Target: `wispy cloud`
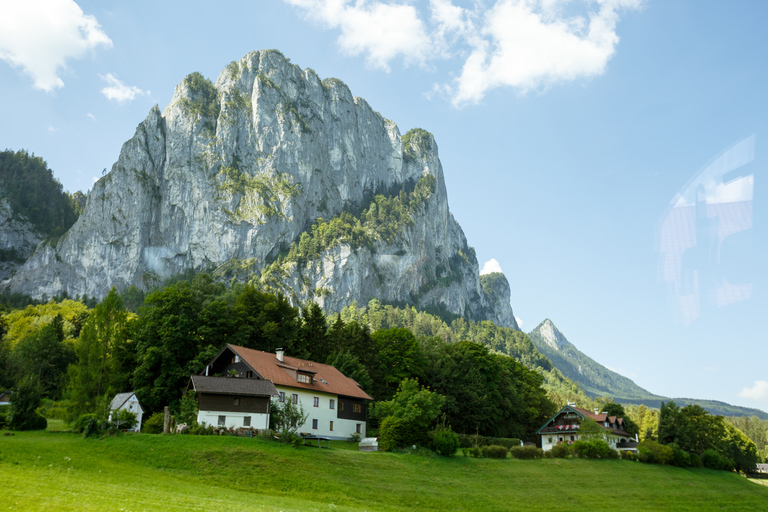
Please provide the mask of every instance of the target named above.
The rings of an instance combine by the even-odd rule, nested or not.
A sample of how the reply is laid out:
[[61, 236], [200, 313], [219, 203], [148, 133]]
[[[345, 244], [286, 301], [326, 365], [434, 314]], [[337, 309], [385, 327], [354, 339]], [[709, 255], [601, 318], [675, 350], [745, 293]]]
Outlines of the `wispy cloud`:
[[129, 86], [120, 80], [110, 72], [105, 75], [98, 75], [110, 85], [102, 89], [101, 92], [107, 99], [116, 101], [120, 103], [130, 102], [137, 96], [150, 94], [150, 91], [145, 91], [135, 86]]
[[405, 64], [427, 65], [430, 60], [458, 57], [464, 63], [453, 80], [435, 84], [432, 92], [445, 95], [456, 107], [480, 102], [488, 92], [496, 88], [509, 87], [520, 93], [547, 88], [553, 84], [601, 75], [615, 52], [619, 39], [616, 30], [620, 12], [639, 8], [643, 0], [498, 0], [490, 5], [477, 1], [471, 10], [456, 5], [450, 0], [430, 0], [425, 15], [415, 6], [407, 2], [367, 0], [284, 0], [304, 11], [308, 19], [328, 28], [340, 31], [338, 43], [342, 52], [349, 55], [364, 55], [370, 66], [388, 71], [393, 60], [402, 58]]
[[515, 315], [515, 320], [519, 327], [523, 328], [522, 327], [524, 323], [524, 321], [520, 318], [516, 316]]
[[483, 275], [496, 272], [501, 273], [502, 271], [499, 262], [493, 258], [486, 262], [485, 262], [480, 272], [480, 275]]
[[89, 112], [85, 115], [87, 115], [87, 117], [94, 121], [97, 121], [96, 116]]
[[742, 389], [738, 396], [763, 403], [768, 404], [768, 381], [756, 381], [752, 387], [746, 387]]
[[99, 47], [112, 47], [112, 41], [103, 31], [95, 17], [84, 14], [81, 8], [73, 0], [26, 0], [22, 1], [0, 1], [0, 58], [15, 67], [20, 67], [33, 79], [35, 88], [50, 92], [65, 85], [59, 75], [66, 66], [67, 60], [81, 58], [87, 52]]

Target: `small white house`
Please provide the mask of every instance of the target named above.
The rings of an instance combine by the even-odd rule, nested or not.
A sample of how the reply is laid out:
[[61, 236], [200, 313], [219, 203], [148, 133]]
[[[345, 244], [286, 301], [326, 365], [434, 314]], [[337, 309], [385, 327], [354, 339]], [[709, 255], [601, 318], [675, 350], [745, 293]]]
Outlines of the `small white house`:
[[110, 405], [110, 410], [109, 421], [112, 421], [112, 413], [121, 410], [127, 410], [135, 414], [137, 422], [134, 426], [134, 432], [140, 432], [144, 410], [134, 392], [118, 393], [113, 399]]

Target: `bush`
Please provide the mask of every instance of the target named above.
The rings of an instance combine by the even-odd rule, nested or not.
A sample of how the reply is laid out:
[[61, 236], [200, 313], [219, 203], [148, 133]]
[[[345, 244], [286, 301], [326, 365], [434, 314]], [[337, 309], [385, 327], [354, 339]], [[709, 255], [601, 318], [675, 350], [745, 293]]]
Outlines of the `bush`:
[[545, 455], [542, 449], [532, 445], [520, 446], [519, 445], [511, 448], [509, 451], [512, 456], [517, 459], [532, 459], [541, 458]]
[[349, 438], [348, 437], [348, 442], [355, 443], [356, 443], [360, 442], [361, 438], [361, 434], [356, 432], [352, 434], [351, 434]]
[[522, 440], [515, 438], [505, 438], [487, 437], [476, 434], [457, 434], [459, 439], [460, 447], [463, 448], [467, 448], [475, 446], [480, 446], [497, 445], [504, 446], [509, 449], [515, 446], [520, 446]]
[[459, 438], [457, 434], [452, 431], [450, 428], [446, 429], [442, 429], [433, 432], [431, 436], [431, 445], [433, 450], [437, 453], [444, 456], [453, 456], [458, 448], [459, 446]]
[[398, 448], [405, 446], [411, 438], [415, 437], [411, 430], [411, 424], [403, 419], [393, 416], [388, 416], [382, 422], [380, 426], [379, 447], [379, 451], [393, 451]]
[[290, 430], [286, 430], [281, 433], [279, 438], [279, 442], [293, 446], [298, 446], [304, 443], [304, 439], [300, 435]]
[[136, 414], [126, 409], [120, 409], [112, 412], [109, 428], [114, 431], [127, 430], [133, 429], [137, 421]]
[[97, 419], [95, 414], [84, 414], [77, 418], [77, 419], [74, 423], [74, 429], [78, 432], [83, 432], [85, 426], [89, 420], [95, 420]]
[[673, 449], [668, 446], [663, 445], [655, 441], [649, 440], [642, 440], [638, 446], [638, 457], [641, 462], [648, 463], [652, 463], [665, 465], [670, 463], [674, 457]]
[[590, 459], [615, 459], [619, 458], [618, 453], [604, 440], [596, 438], [580, 440], [574, 442], [571, 447], [573, 453], [576, 457]]
[[633, 452], [629, 451], [621, 451], [620, 454], [622, 460], [624, 460], [637, 461], [638, 459], [637, 454]]
[[466, 457], [470, 456], [474, 458], [478, 458], [482, 456], [481, 449], [480, 447], [470, 447], [466, 448], [462, 448], [463, 455]]
[[544, 453], [544, 457], [550, 459], [554, 458], [554, 455], [551, 450], [550, 450], [542, 452]]
[[37, 412], [37, 408], [41, 406], [41, 398], [36, 386], [33, 384], [26, 383], [19, 387], [15, 393], [11, 396], [11, 405], [8, 417], [8, 425], [11, 429], [18, 430], [44, 430], [47, 426], [47, 420]]
[[94, 417], [87, 419], [84, 425], [83, 430], [83, 437], [87, 438], [98, 435], [100, 431], [99, 424], [98, 420]]
[[488, 445], [480, 448], [480, 451], [483, 458], [507, 458], [508, 449], [506, 447], [498, 445]]
[[700, 468], [704, 466], [703, 465], [701, 459], [699, 455], [695, 453], [691, 453], [690, 455], [689, 453], [690, 463], [690, 467], [696, 468]]
[[567, 458], [571, 453], [571, 449], [569, 445], [565, 443], [559, 443], [554, 445], [548, 453], [552, 453], [553, 457], [560, 458]]
[[156, 412], [151, 415], [144, 423], [143, 428], [143, 433], [154, 434], [158, 434], [163, 433], [164, 421], [164, 412]]
[[261, 439], [274, 440], [275, 438], [275, 431], [271, 429], [264, 429], [260, 431], [259, 432], [259, 437], [263, 438]]
[[181, 433], [187, 433], [193, 435], [214, 435], [214, 427], [211, 425], [207, 426], [195, 423], [183, 432]]
[[705, 468], [728, 471], [734, 471], [734, 461], [731, 459], [720, 454], [716, 451], [712, 449], [706, 449], [701, 456], [701, 462]]
[[672, 448], [673, 452], [672, 460], [670, 462], [671, 465], [684, 468], [686, 467], [690, 467], [691, 464], [690, 459], [690, 455], [675, 443], [669, 443], [668, 447]]

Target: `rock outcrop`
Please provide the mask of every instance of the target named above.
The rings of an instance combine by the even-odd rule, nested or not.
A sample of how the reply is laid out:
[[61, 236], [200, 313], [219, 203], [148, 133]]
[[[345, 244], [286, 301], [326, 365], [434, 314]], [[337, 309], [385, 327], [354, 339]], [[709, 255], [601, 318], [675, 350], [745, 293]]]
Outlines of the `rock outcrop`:
[[42, 235], [38, 231], [24, 216], [14, 212], [10, 203], [4, 198], [0, 198], [0, 281], [5, 279], [12, 275], [31, 254], [42, 239]]
[[477, 261], [461, 229], [449, 211], [441, 164], [433, 136], [419, 129], [402, 136], [394, 122], [383, 117], [337, 79], [322, 80], [310, 69], [301, 70], [276, 51], [253, 52], [225, 67], [214, 85], [195, 72], [177, 85], [173, 99], [162, 113], [155, 106], [123, 148], [116, 164], [94, 186], [80, 220], [53, 246], [44, 242], [12, 279], [10, 288], [37, 297], [65, 291], [70, 295], [104, 296], [112, 286], [150, 288], [166, 277], [190, 269], [209, 271], [220, 277], [246, 279], [287, 294], [295, 302], [314, 299], [328, 311], [336, 311], [353, 300], [363, 303], [374, 297], [386, 302], [404, 302], [517, 328], [507, 294], [506, 300], [489, 300], [481, 285]]

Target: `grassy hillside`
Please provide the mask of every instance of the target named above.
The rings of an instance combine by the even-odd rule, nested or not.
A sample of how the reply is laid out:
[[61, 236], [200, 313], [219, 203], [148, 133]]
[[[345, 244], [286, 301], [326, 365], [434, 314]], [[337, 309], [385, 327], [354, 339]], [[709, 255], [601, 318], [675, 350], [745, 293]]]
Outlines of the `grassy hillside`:
[[17, 433], [0, 441], [0, 509], [25, 510], [204, 510], [484, 510], [650, 510], [762, 510], [768, 502], [768, 489], [735, 474], [708, 470], [685, 470], [624, 461], [544, 460], [533, 461], [457, 458], [430, 458], [388, 453], [361, 453], [337, 444], [330, 450], [309, 447], [293, 448], [258, 439], [218, 437], [131, 435], [101, 440], [84, 440], [73, 434]]

